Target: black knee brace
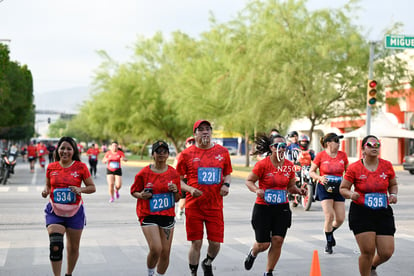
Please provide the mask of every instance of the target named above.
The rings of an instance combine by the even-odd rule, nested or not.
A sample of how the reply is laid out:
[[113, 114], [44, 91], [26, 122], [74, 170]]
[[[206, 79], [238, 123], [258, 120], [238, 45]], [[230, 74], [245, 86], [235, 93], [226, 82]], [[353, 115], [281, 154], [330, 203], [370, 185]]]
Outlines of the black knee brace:
[[61, 261], [63, 257], [63, 250], [64, 246], [63, 239], [63, 234], [57, 233], [52, 233], [49, 235], [50, 243], [50, 260], [53, 261]]

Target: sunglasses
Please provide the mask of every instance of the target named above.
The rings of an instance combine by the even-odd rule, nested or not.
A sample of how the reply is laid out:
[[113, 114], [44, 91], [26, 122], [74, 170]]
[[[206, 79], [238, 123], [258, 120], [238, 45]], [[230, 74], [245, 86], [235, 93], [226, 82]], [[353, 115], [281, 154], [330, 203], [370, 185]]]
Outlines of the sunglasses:
[[187, 144], [191, 144], [191, 145], [195, 144], [195, 141], [191, 140], [192, 141], [188, 141]]
[[380, 142], [366, 142], [364, 146], [364, 147], [368, 146], [370, 148], [380, 148], [381, 145]]
[[277, 149], [285, 149], [287, 148], [287, 144], [284, 142], [280, 142], [278, 143], [274, 143], [269, 146], [271, 146]]

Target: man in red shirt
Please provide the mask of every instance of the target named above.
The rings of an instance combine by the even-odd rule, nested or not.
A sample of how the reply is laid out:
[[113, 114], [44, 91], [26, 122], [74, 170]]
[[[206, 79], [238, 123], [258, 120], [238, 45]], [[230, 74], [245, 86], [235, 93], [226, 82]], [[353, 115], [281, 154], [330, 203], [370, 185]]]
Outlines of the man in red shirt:
[[[193, 130], [196, 144], [182, 151], [178, 160], [177, 170], [180, 175], [182, 190], [187, 191], [186, 200], [186, 226], [187, 238], [191, 243], [189, 255], [189, 266], [191, 271], [191, 275], [197, 275], [200, 253], [202, 244], [204, 224], [206, 228], [208, 243], [207, 256], [202, 262], [202, 267], [206, 276], [213, 275], [212, 270], [212, 262], [217, 255], [224, 237], [223, 200], [223, 196], [228, 195], [231, 181], [231, 175], [232, 169], [230, 157], [227, 149], [220, 145], [211, 142], [212, 128], [210, 122], [205, 120], [199, 120], [194, 123]], [[186, 175], [187, 181], [187, 185], [183, 180]]]
[[30, 170], [33, 174], [34, 171], [34, 168], [37, 155], [37, 149], [35, 145], [34, 145], [32, 141], [27, 148], [28, 159], [30, 166]]

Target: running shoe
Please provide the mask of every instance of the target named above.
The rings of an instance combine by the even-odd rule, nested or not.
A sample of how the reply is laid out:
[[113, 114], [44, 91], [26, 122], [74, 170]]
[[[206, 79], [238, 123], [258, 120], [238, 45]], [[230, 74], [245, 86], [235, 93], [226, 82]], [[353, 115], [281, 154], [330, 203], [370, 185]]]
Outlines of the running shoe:
[[273, 273], [271, 272], [266, 272], [265, 271], [264, 276], [273, 276]]
[[207, 265], [204, 263], [208, 260], [206, 259], [204, 259], [201, 264], [202, 268], [204, 272], [204, 276], [214, 276], [212, 272], [212, 265]]
[[252, 267], [257, 256], [256, 257], [252, 257], [254, 256], [250, 253], [252, 253], [252, 249], [251, 249], [248, 254], [245, 260], [244, 265], [246, 270], [250, 270]]
[[109, 200], [110, 203], [114, 202], [114, 198], [112, 196]]
[[332, 245], [331, 243], [327, 243], [325, 247], [325, 253], [330, 254], [334, 253], [333, 252]]
[[119, 191], [117, 190], [115, 190], [116, 198], [119, 199], [120, 195], [119, 196]]

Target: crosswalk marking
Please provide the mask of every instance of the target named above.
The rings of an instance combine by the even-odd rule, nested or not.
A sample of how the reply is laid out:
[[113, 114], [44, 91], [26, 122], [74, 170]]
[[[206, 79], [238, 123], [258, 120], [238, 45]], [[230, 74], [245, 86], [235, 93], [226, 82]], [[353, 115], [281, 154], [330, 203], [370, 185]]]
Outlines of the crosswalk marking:
[[7, 258], [8, 250], [10, 247], [10, 242], [8, 241], [0, 241], [0, 267], [3, 267], [5, 264]]

